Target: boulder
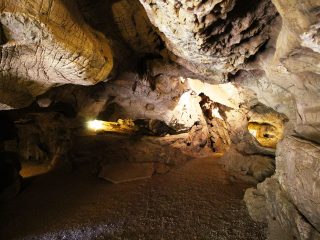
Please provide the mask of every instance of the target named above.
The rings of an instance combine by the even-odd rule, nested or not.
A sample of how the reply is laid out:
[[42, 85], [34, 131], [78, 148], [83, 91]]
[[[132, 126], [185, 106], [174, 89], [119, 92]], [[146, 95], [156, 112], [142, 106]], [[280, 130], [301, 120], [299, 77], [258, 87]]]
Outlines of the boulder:
[[316, 144], [294, 137], [286, 137], [279, 146], [277, 150], [276, 164], [277, 166], [276, 173], [276, 177], [283, 189], [287, 194], [289, 198], [292, 202], [308, 221], [320, 232], [320, 146]]
[[291, 202], [279, 183], [275, 178], [268, 178], [262, 183], [258, 184], [257, 189], [249, 189], [246, 191], [244, 199], [248, 207], [249, 213], [254, 220], [268, 223], [269, 233], [268, 239], [277, 240], [289, 240], [293, 239], [306, 240], [316, 240], [320, 239], [320, 233], [308, 221]]

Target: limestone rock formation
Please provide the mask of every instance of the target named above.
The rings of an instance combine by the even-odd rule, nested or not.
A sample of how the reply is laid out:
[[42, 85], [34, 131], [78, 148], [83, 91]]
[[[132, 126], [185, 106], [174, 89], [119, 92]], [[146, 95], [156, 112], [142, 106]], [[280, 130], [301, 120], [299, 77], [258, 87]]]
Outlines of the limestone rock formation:
[[109, 38], [113, 40], [111, 43], [115, 50], [120, 52], [115, 57], [117, 58], [118, 64], [120, 64], [127, 61], [126, 57], [135, 58], [143, 56], [146, 54], [159, 54], [161, 47], [161, 42], [159, 37], [155, 30], [155, 28], [150, 22], [144, 9], [138, 0], [130, 0], [110, 1], [98, 0], [94, 1], [88, 0], [76, 0], [85, 19], [88, 24]]
[[235, 173], [236, 177], [248, 180], [253, 181], [261, 182], [274, 174], [275, 168], [274, 158], [269, 156], [263, 156], [256, 154], [247, 155], [237, 150], [235, 146], [231, 146], [231, 147], [224, 155], [221, 160], [222, 163], [229, 172]]
[[285, 124], [288, 120], [286, 116], [275, 111], [271, 108], [266, 107], [262, 105], [256, 105], [250, 112], [248, 115], [249, 120], [248, 127], [250, 133], [256, 138], [260, 145], [269, 148], [276, 148], [277, 144], [283, 137], [284, 132]]
[[[118, 80], [111, 81], [86, 88], [79, 86], [65, 86], [54, 89], [39, 97], [34, 110], [42, 112], [37, 118], [46, 120], [46, 112], [57, 111], [71, 118], [68, 124], [59, 122], [59, 118], [54, 121], [58, 126], [52, 124], [54, 128], [59, 129], [59, 123], [71, 130], [86, 127], [85, 123], [90, 120], [97, 119], [116, 123], [120, 119], [131, 119], [137, 123], [144, 123], [148, 125], [143, 127], [147, 130], [142, 134], [151, 136], [126, 138], [121, 145], [121, 150], [115, 155], [113, 149], [119, 149], [117, 142], [110, 144], [115, 140], [101, 137], [100, 141], [95, 141], [98, 137], [78, 137], [81, 133], [76, 130], [72, 133], [75, 144], [72, 151], [77, 160], [93, 158], [91, 148], [95, 150], [95, 144], [99, 143], [100, 148], [94, 151], [94, 158], [109, 159], [108, 154], [114, 155], [114, 160], [126, 159], [131, 162], [141, 161], [141, 159], [174, 165], [195, 157], [220, 156], [233, 144], [239, 154], [229, 158], [227, 153], [228, 162], [224, 164], [230, 170], [234, 170], [259, 181], [271, 175], [274, 171], [273, 152], [259, 144], [247, 129], [249, 113], [257, 106], [258, 102], [254, 94], [242, 88], [230, 83], [217, 85], [211, 85], [198, 79], [174, 77], [164, 72], [158, 75], [155, 79], [140, 78], [138, 73], [127, 72], [120, 75]], [[20, 137], [26, 144], [21, 146], [23, 156], [28, 154], [36, 160], [45, 159], [51, 163], [52, 155], [39, 150], [39, 144], [46, 145], [50, 152], [57, 152], [59, 144], [53, 140], [57, 137], [49, 126], [40, 124], [38, 120], [35, 127], [33, 122], [26, 128], [22, 126]], [[44, 131], [48, 132], [52, 138], [47, 139], [39, 136]], [[86, 145], [89, 149], [81, 151], [81, 144]], [[269, 157], [258, 157], [261, 153], [269, 155]], [[164, 148], [172, 149], [166, 153], [162, 153]], [[34, 137], [28, 134], [32, 132], [37, 133]], [[271, 112], [267, 107], [263, 107], [267, 111]], [[61, 156], [58, 151], [57, 156]], [[105, 147], [104, 142], [108, 143]]]
[[319, 42], [319, 33], [318, 29], [320, 2], [312, 0], [308, 1], [292, 0], [288, 1], [278, 0], [273, 1], [282, 18], [282, 27], [277, 40], [274, 55], [270, 58], [266, 58], [260, 62], [260, 66], [266, 73], [265, 77], [269, 83], [267, 88], [272, 90], [272, 86], [278, 86], [285, 96], [285, 101], [288, 105], [287, 110], [290, 123], [285, 131], [286, 138], [277, 145], [276, 168], [276, 173], [273, 177], [258, 185], [256, 190], [248, 190], [245, 197], [250, 214], [256, 220], [268, 222], [269, 227], [270, 239], [320, 239], [319, 228], [319, 158], [319, 143], [320, 139], [319, 130], [319, 114], [320, 80], [319, 69], [320, 56], [318, 52]]
[[222, 81], [227, 74], [231, 72], [236, 72], [250, 57], [254, 56], [261, 47], [269, 38], [269, 26], [277, 14], [270, 0], [256, 1], [244, 1], [228, 0], [218, 1], [214, 0], [204, 1], [195, 0], [191, 1], [175, 1], [171, 0], [165, 1], [140, 0], [146, 10], [151, 21], [160, 31], [168, 49], [176, 55], [175, 60], [195, 72], [199, 72], [218, 81]]
[[304, 47], [310, 48], [311, 49], [315, 52], [316, 52], [320, 53], [320, 32], [320, 23], [317, 23], [317, 24], [310, 26], [310, 28], [308, 32], [303, 33], [300, 37], [302, 41], [301, 45]]
[[24, 2], [19, 2], [12, 0], [7, 0], [0, 3], [1, 42], [0, 51], [1, 66], [0, 81], [0, 103], [1, 109], [16, 108], [20, 108], [26, 106], [31, 103], [35, 96], [40, 95], [51, 87], [67, 83], [87, 85], [93, 84], [105, 79], [112, 69], [113, 61], [111, 50], [107, 41], [101, 34], [95, 32], [86, 25], [73, 1], [56, 1], [52, 0], [43, 2], [35, 0]]
[[307, 141], [292, 137], [286, 137], [279, 146], [276, 162], [277, 164], [277, 169], [275, 177], [277, 178], [283, 189], [287, 193], [289, 198], [292, 202], [312, 225], [320, 232], [320, 207], [319, 203], [320, 199], [320, 178], [319, 174], [320, 170], [320, 146]]
[[277, 180], [273, 178], [269, 178], [262, 183], [258, 184], [257, 189], [247, 189], [244, 199], [247, 203], [249, 212], [252, 218], [257, 221], [268, 222], [269, 231], [268, 238], [274, 240], [306, 239], [315, 240], [319, 239], [320, 235], [319, 233], [298, 210], [288, 197]]
[[[289, 121], [285, 123], [285, 133], [292, 134], [294, 131], [294, 126], [296, 122], [297, 118], [296, 109], [296, 103], [295, 98], [293, 94], [278, 83], [276, 82], [272, 82], [273, 78], [268, 78], [264, 71], [257, 69], [250, 71], [240, 71], [237, 77], [236, 83], [241, 85], [243, 88], [252, 90], [256, 95], [259, 102], [283, 114], [287, 117]], [[267, 57], [267, 59], [260, 59], [262, 65], [267, 66], [270, 62], [270, 57], [272, 60], [273, 55]]]
[[319, 53], [313, 50], [316, 45], [312, 45], [313, 48], [305, 47], [311, 45], [306, 42], [310, 41], [317, 45], [317, 33], [314, 29], [319, 19], [319, 9], [320, 5], [318, 1], [303, 1], [295, 0], [291, 1], [273, 0], [274, 3], [282, 18], [283, 25], [277, 40], [275, 56], [270, 60], [264, 63], [263, 67], [270, 82], [279, 86], [292, 96], [295, 103], [296, 120], [291, 117], [289, 118], [294, 120], [294, 131], [302, 137], [319, 143], [320, 136], [319, 133], [319, 107], [320, 87], [319, 82], [320, 78], [319, 71], [319, 64], [320, 58]]

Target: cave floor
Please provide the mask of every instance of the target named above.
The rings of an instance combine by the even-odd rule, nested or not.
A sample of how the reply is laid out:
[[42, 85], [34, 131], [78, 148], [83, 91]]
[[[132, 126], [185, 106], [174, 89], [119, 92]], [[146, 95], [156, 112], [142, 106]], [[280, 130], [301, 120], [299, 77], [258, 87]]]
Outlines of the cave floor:
[[0, 204], [0, 239], [8, 240], [13, 239], [73, 239], [77, 240], [102, 239], [242, 239], [266, 239], [266, 232], [265, 225], [257, 224], [250, 219], [243, 201], [244, 190], [250, 186], [246, 183], [235, 180], [222, 170], [216, 159], [198, 159], [186, 163], [181, 167], [173, 169], [168, 174], [156, 175], [149, 179], [115, 185], [95, 177], [93, 165], [85, 164], [77, 167], [70, 173], [50, 173], [28, 179], [23, 190], [16, 198], [7, 203]]

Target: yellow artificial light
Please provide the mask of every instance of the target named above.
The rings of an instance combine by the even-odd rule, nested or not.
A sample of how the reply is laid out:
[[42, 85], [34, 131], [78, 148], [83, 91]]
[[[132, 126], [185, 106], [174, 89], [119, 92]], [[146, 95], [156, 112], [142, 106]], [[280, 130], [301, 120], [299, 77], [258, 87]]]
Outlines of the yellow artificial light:
[[92, 120], [88, 122], [88, 128], [92, 130], [96, 131], [104, 129], [104, 121], [96, 120]]

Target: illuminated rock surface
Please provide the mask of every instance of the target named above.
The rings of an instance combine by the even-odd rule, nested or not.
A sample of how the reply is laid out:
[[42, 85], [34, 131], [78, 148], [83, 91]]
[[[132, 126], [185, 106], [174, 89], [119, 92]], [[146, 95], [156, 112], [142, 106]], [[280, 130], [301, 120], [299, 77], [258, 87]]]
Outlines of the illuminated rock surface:
[[[319, 83], [319, 65], [320, 57], [317, 51], [317, 47], [319, 34], [316, 25], [319, 20], [319, 1], [308, 1], [304, 2], [297, 0], [290, 1], [274, 0], [274, 3], [282, 18], [283, 25], [278, 38], [274, 58], [270, 61], [262, 64], [272, 84], [280, 85], [291, 97], [284, 100], [294, 99], [294, 105], [288, 104], [288, 108], [294, 108], [296, 115], [288, 115], [290, 120], [286, 135], [294, 130], [295, 137], [287, 136], [278, 146], [276, 160], [276, 173], [273, 177], [258, 185], [257, 190], [248, 190], [245, 199], [252, 216], [258, 220], [268, 222], [269, 227], [270, 239], [320, 239], [318, 214], [319, 186], [319, 176], [318, 171], [319, 154], [318, 145], [320, 137], [319, 132], [319, 96], [320, 92]], [[308, 143], [305, 139], [313, 141]], [[270, 84], [266, 89], [270, 88]]]
[[216, 81], [222, 81], [225, 74], [235, 71], [252, 56], [256, 54], [260, 47], [268, 40], [270, 27], [272, 21], [276, 16], [276, 11], [270, 0], [257, 1], [245, 1], [229, 0], [217, 1], [213, 0], [205, 1], [194, 0], [190, 1], [172, 1], [174, 0], [163, 1], [141, 0], [151, 21], [160, 31], [168, 49], [174, 53], [177, 57], [177, 61], [186, 66], [193, 71], [202, 73], [212, 78], [216, 75]]
[[51, 87], [63, 84], [78, 84], [87, 85], [94, 84], [106, 78], [112, 69], [113, 61], [111, 50], [107, 41], [100, 33], [95, 32], [86, 25], [73, 1], [55, 1], [51, 0], [44, 3], [34, 0], [27, 3], [11, 1], [1, 1], [0, 6], [1, 40], [0, 53], [1, 64], [0, 95], [0, 109], [13, 108], [19, 108], [27, 106], [33, 101], [35, 97], [43, 93]]

